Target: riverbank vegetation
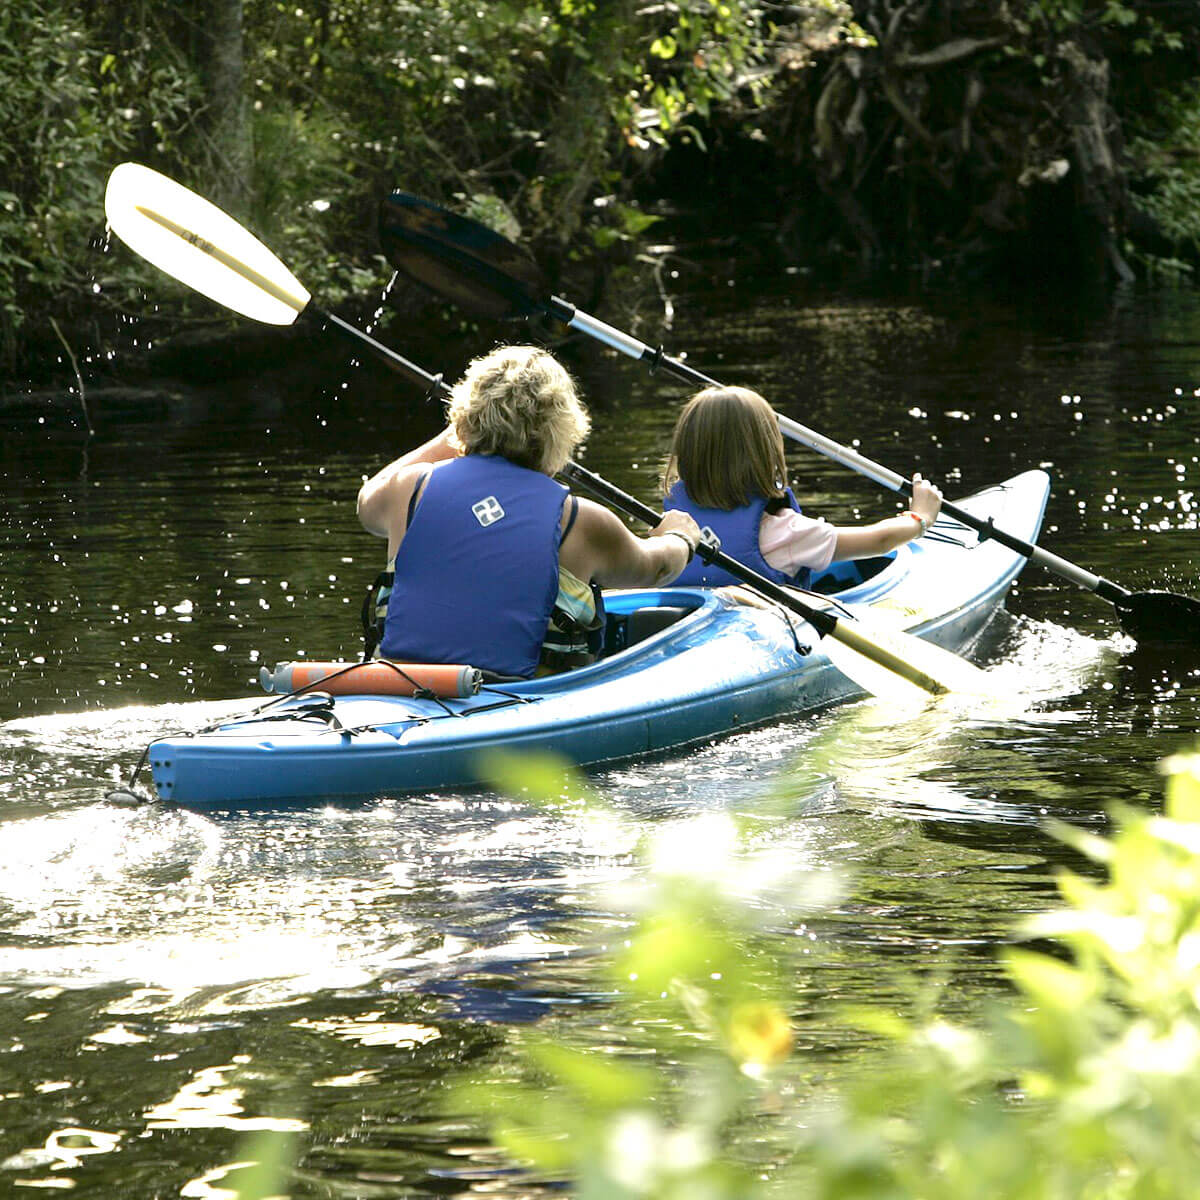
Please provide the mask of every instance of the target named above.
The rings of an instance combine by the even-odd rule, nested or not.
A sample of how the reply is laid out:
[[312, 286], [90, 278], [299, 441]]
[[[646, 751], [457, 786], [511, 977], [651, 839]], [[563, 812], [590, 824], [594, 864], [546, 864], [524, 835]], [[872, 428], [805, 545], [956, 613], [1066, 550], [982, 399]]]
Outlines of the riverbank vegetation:
[[1044, 281], [1048, 273], [1090, 286], [1133, 277], [1138, 269], [1190, 273], [1200, 251], [1199, 8], [1154, 0], [813, 0], [803, 5], [767, 0], [510, 0], [484, 5], [465, 0], [378, 5], [363, 1], [206, 0], [184, 6], [148, 0], [113, 7], [86, 0], [30, 0], [0, 13], [0, 362], [8, 371], [46, 344], [49, 317], [97, 325], [128, 306], [144, 312], [143, 287], [177, 317], [203, 302], [147, 284], [149, 268], [122, 253], [104, 254], [103, 185], [113, 164], [131, 158], [160, 169], [221, 204], [258, 233], [326, 303], [374, 307], [388, 276], [373, 237], [377, 201], [397, 185], [484, 218], [531, 248], [553, 280], [569, 273], [598, 300], [606, 277], [651, 240], [717, 236], [804, 268]]

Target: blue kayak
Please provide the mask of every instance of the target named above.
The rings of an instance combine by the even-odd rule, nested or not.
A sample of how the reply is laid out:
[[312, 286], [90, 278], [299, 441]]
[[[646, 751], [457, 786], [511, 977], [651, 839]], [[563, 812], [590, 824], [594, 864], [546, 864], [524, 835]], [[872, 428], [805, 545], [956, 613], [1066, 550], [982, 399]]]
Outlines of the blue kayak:
[[[491, 750], [553, 751], [581, 765], [595, 765], [683, 747], [782, 717], [811, 711], [862, 695], [862, 690], [832, 663], [811, 625], [777, 607], [748, 606], [720, 590], [667, 588], [606, 592], [605, 656], [586, 668], [544, 678], [490, 686], [463, 698], [306, 693], [248, 703], [248, 711], [195, 734], [158, 739], [147, 752], [158, 797], [187, 805], [240, 805], [275, 801], [382, 795], [479, 784], [481, 757]], [[859, 562], [837, 562], [814, 580], [815, 604], [832, 603], [960, 653], [968, 651], [999, 608], [1026, 558], [950, 520], [940, 520], [926, 536], [888, 555]], [[1038, 537], [1050, 486], [1044, 471], [1029, 471], [959, 502], [968, 511], [1031, 543]]]

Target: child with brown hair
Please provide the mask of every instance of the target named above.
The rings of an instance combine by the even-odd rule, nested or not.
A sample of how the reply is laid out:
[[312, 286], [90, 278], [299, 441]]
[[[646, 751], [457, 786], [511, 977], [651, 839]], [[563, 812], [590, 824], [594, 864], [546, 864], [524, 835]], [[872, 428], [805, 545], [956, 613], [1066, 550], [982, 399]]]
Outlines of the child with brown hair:
[[[821, 519], [803, 515], [788, 485], [783, 441], [773, 409], [760, 394], [742, 387], [708, 387], [692, 397], [679, 414], [663, 479], [666, 508], [686, 511], [720, 538], [722, 551], [774, 581], [807, 588], [814, 572], [825, 569], [832, 561], [881, 555], [927, 532], [939, 513], [942, 499], [939, 489], [914, 472], [911, 508], [867, 526], [835, 526]], [[675, 581], [675, 586], [726, 586], [740, 581], [696, 556]]]

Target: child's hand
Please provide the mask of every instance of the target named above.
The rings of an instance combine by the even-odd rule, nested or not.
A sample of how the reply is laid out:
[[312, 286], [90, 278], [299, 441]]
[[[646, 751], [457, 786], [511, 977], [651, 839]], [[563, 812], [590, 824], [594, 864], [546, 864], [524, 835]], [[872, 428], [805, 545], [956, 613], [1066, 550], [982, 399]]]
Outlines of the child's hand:
[[932, 526], [940, 511], [942, 500], [942, 494], [939, 488], [923, 478], [918, 472], [914, 472], [912, 480], [911, 510], [922, 518], [925, 530]]

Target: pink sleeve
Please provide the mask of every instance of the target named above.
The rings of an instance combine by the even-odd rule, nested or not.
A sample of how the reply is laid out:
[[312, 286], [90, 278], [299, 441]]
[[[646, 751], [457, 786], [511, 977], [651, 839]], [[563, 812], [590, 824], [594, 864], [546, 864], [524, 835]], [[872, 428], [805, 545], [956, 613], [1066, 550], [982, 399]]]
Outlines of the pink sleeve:
[[764, 558], [771, 567], [793, 575], [803, 566], [819, 572], [832, 562], [836, 544], [836, 531], [833, 525], [821, 519], [808, 517], [800, 513], [789, 510], [780, 513], [764, 515], [760, 524], [759, 545]]

